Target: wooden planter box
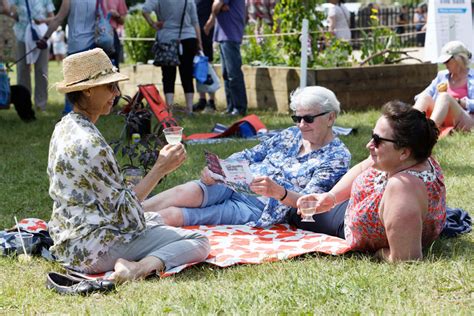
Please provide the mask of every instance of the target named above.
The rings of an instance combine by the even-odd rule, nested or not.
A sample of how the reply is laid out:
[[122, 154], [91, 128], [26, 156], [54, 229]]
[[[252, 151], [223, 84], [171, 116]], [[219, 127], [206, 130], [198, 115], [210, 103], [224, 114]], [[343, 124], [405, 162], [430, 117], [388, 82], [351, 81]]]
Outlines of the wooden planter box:
[[[398, 99], [408, 103], [413, 103], [414, 96], [422, 91], [437, 74], [437, 64], [421, 63], [415, 64], [381, 65], [349, 68], [315, 69], [308, 70], [307, 84], [324, 86], [334, 91], [340, 102], [342, 110], [353, 110], [358, 111], [373, 108], [378, 108], [388, 101]], [[287, 67], [261, 67], [243, 66], [249, 109], [271, 110], [282, 113], [288, 113], [290, 95], [299, 85], [300, 72], [299, 68]], [[130, 81], [124, 82], [122, 86], [124, 93], [133, 95], [136, 91], [136, 84], [156, 83], [162, 94], [161, 77], [161, 68], [150, 65], [140, 65], [125, 68], [121, 71], [130, 77]], [[218, 91], [216, 97], [218, 104], [225, 105], [224, 86], [221, 78], [221, 87]], [[176, 95], [176, 100], [182, 102], [184, 98], [179, 79], [177, 79], [175, 91]], [[217, 73], [221, 74], [220, 64], [215, 66]]]

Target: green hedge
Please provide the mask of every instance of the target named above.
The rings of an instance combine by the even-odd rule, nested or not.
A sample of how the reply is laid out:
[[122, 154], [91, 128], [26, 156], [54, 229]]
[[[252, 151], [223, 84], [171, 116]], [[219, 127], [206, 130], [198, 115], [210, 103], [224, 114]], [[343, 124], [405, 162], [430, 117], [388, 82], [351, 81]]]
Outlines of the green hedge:
[[[125, 23], [126, 37], [135, 38], [155, 38], [155, 31], [146, 21], [142, 16], [141, 12], [137, 12], [128, 16]], [[154, 57], [151, 51], [153, 45], [153, 41], [132, 41], [128, 40], [124, 42], [124, 48], [127, 55], [130, 60], [135, 63], [140, 62], [146, 63], [146, 62]]]

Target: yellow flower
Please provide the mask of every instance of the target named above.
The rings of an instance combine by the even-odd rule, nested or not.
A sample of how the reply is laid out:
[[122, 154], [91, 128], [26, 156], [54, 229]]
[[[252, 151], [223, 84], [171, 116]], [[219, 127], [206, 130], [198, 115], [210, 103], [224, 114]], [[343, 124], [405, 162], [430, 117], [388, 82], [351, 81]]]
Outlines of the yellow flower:
[[370, 18], [372, 20], [378, 21], [379, 20], [377, 16], [373, 15], [371, 15]]
[[377, 14], [378, 12], [378, 10], [374, 8], [371, 9], [372, 14]]

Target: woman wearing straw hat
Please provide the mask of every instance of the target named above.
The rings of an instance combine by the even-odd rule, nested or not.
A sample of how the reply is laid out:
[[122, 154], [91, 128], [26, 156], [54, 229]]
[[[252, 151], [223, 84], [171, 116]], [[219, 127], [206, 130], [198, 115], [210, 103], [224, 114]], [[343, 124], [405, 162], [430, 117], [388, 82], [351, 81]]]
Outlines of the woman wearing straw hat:
[[438, 127], [446, 126], [453, 127], [458, 130], [469, 131], [474, 127], [474, 70], [469, 68], [471, 53], [461, 41], [451, 41], [444, 45], [441, 51], [441, 55], [438, 60], [439, 63], [443, 63], [447, 69], [438, 72], [437, 76], [427, 88], [421, 93], [415, 97], [416, 102], [414, 106], [418, 110], [426, 112]]
[[52, 216], [49, 226], [54, 243], [52, 251], [59, 261], [69, 268], [85, 273], [97, 273], [115, 270], [110, 279], [120, 281], [142, 278], [155, 271], [160, 272], [186, 263], [204, 260], [209, 253], [209, 244], [207, 238], [197, 233], [173, 228], [163, 225], [160, 217], [155, 213], [149, 213], [145, 216], [141, 203], [153, 189], [162, 177], [179, 167], [186, 158], [186, 153], [182, 144], [165, 146], [160, 152], [157, 162], [143, 180], [131, 189], [126, 186], [112, 151], [95, 125], [99, 117], [109, 113], [115, 97], [120, 94], [117, 82], [129, 79], [124, 75], [118, 73], [103, 50], [98, 48], [69, 56], [63, 62], [63, 70], [64, 80], [56, 85], [59, 92], [65, 93], [73, 105], [73, 111], [64, 117], [56, 126], [50, 142], [48, 166], [47, 170], [50, 180], [50, 195], [54, 201]]

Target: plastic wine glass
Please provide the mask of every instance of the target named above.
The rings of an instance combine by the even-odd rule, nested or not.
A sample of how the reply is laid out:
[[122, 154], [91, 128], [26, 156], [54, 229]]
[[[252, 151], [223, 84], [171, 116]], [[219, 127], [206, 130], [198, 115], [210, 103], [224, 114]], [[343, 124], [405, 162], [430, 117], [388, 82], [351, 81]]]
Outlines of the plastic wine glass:
[[168, 144], [175, 145], [180, 143], [182, 139], [182, 135], [183, 127], [177, 126], [173, 126], [164, 129], [163, 132], [168, 143]]
[[316, 213], [317, 213], [315, 209], [317, 202], [318, 201], [311, 200], [307, 201], [302, 201], [300, 204], [299, 209], [303, 217], [301, 221], [304, 222], [315, 222], [312, 216]]

